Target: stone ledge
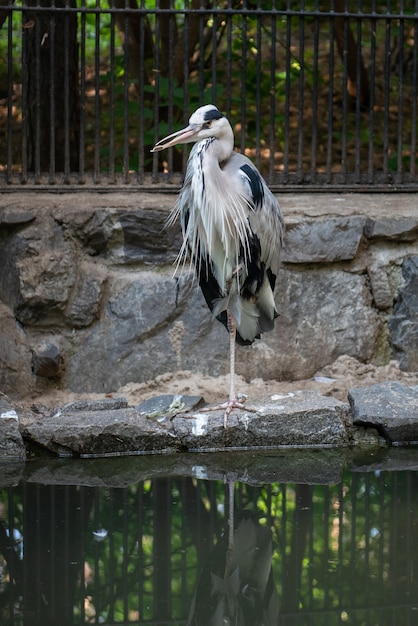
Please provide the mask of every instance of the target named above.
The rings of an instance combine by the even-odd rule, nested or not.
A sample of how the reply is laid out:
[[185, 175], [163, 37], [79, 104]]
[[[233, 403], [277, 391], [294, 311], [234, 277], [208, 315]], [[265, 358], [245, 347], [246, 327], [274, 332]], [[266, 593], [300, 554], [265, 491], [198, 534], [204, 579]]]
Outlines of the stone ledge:
[[223, 428], [223, 410], [202, 411], [199, 407], [202, 397], [172, 396], [157, 396], [136, 407], [130, 407], [124, 398], [107, 398], [93, 401], [81, 400], [61, 407], [51, 415], [38, 417], [19, 431], [18, 413], [4, 396], [0, 401], [2, 434], [1, 439], [0, 462], [25, 459], [24, 442], [61, 457], [86, 457], [117, 456], [190, 451], [210, 451], [246, 449], [315, 448], [373, 447], [387, 444], [410, 445], [418, 441], [418, 387], [395, 382], [387, 382], [349, 390], [349, 405], [314, 391], [306, 391], [265, 397], [251, 402], [247, 410], [235, 411], [229, 417], [227, 430]]
[[[409, 445], [418, 440], [418, 387], [410, 387], [400, 383], [389, 382], [352, 389], [349, 394], [350, 405], [320, 394], [316, 391], [302, 391], [250, 401], [247, 410], [233, 411], [228, 420], [228, 429], [223, 428], [223, 410], [202, 411], [199, 407], [202, 397], [158, 396], [136, 407], [129, 407], [123, 398], [107, 399], [96, 401], [81, 401], [62, 407], [49, 416], [43, 416], [22, 428], [22, 435], [25, 442], [61, 457], [79, 457], [86, 458], [164, 453], [229, 450], [254, 450], [290, 448], [344, 448], [377, 447], [393, 443]], [[191, 408], [188, 412], [184, 412], [186, 406]]]

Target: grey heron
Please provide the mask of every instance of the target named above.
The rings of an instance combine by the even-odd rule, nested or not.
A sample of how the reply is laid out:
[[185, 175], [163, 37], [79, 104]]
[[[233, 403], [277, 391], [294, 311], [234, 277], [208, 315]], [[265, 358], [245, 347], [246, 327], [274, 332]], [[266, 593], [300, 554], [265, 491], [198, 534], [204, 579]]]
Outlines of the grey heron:
[[230, 385], [228, 401], [220, 406], [224, 411], [224, 427], [232, 410], [245, 407], [235, 393], [235, 342], [241, 345], [249, 345], [264, 332], [272, 330], [277, 313], [274, 298], [274, 291], [284, 230], [284, 224], [279, 204], [251, 160], [234, 150], [234, 135], [229, 121], [212, 103], [198, 108], [190, 117], [188, 126], [158, 141], [151, 152], [157, 152], [179, 144], [195, 143], [189, 157], [184, 182], [169, 220], [172, 225], [179, 217], [184, 240], [177, 259], [179, 265], [189, 256], [208, 307], [230, 333]]

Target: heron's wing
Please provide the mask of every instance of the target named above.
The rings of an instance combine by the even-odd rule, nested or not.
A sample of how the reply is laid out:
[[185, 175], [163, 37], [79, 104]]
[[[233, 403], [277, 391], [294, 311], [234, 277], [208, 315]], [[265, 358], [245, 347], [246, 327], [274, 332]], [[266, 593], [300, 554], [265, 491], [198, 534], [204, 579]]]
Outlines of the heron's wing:
[[252, 162], [244, 155], [234, 152], [225, 167], [236, 179], [236, 186], [241, 188], [241, 193], [249, 198], [249, 205], [248, 218], [251, 230], [258, 238], [260, 242], [260, 257], [266, 268], [271, 270], [274, 276], [277, 274], [284, 233], [284, 223], [279, 203]]

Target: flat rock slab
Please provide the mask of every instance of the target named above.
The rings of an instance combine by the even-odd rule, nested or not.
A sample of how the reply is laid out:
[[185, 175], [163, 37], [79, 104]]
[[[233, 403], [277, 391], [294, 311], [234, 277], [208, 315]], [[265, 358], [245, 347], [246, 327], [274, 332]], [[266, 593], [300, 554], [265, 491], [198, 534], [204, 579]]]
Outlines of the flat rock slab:
[[247, 409], [233, 411], [228, 418], [228, 428], [224, 428], [224, 410], [201, 411], [188, 415], [178, 415], [173, 420], [173, 426], [176, 433], [188, 450], [207, 450], [231, 448], [256, 448], [290, 446], [296, 447], [333, 446], [345, 446], [350, 443], [346, 428], [350, 421], [347, 405], [335, 399], [323, 396], [315, 391], [306, 391], [288, 394], [268, 396], [249, 404]]
[[418, 387], [412, 387], [396, 382], [386, 382], [364, 387], [354, 388], [349, 391], [349, 399], [354, 425], [373, 426], [388, 440], [393, 443], [418, 443]]
[[83, 456], [81, 457], [133, 454], [138, 453], [176, 451], [178, 447], [178, 441], [174, 434], [167, 429], [139, 414], [135, 407], [118, 409], [87, 410], [77, 410], [73, 412], [56, 414], [48, 418], [44, 418], [26, 427], [23, 432], [23, 437], [32, 443], [60, 456]]
[[[125, 406], [121, 398], [99, 406], [94, 403], [78, 403], [65, 406], [50, 417], [44, 417], [26, 427], [23, 432], [24, 439], [60, 456], [91, 457], [170, 452], [279, 447], [283, 446], [304, 447], [348, 446], [350, 442], [348, 432], [351, 425], [348, 405], [315, 392], [308, 391], [289, 394], [285, 396], [272, 396], [256, 401], [246, 409], [235, 411], [228, 417], [228, 429], [224, 429], [224, 414], [223, 410], [197, 411], [164, 417], [164, 406], [173, 406], [169, 396], [165, 401], [149, 403], [150, 415], [144, 413], [144, 405], [136, 408]], [[185, 399], [177, 398], [179, 409], [200, 401], [200, 398]], [[156, 419], [156, 406], [159, 412], [163, 407], [163, 416], [161, 420]]]

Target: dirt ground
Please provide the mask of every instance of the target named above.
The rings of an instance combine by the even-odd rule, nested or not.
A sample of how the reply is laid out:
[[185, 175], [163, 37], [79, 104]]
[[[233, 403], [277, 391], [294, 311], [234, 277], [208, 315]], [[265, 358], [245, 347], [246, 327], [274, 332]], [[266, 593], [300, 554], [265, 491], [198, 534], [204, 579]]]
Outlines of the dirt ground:
[[[310, 379], [290, 382], [280, 382], [272, 380], [255, 379], [248, 383], [240, 376], [236, 376], [236, 387], [237, 393], [247, 394], [249, 402], [252, 398], [275, 394], [284, 395], [300, 390], [316, 390], [325, 395], [334, 397], [347, 403], [347, 395], [350, 388], [369, 385], [387, 381], [397, 381], [410, 385], [418, 385], [418, 372], [404, 372], [400, 370], [397, 361], [392, 361], [387, 365], [381, 367], [370, 364], [364, 364], [351, 357], [341, 356], [331, 365], [325, 367]], [[186, 371], [164, 373], [153, 380], [141, 383], [128, 383], [111, 394], [106, 394], [105, 397], [125, 397], [131, 407], [151, 397], [164, 394], [202, 395], [207, 403], [215, 403], [225, 400], [228, 394], [229, 376], [214, 377]], [[45, 415], [65, 404], [78, 400], [90, 400], [103, 398], [104, 394], [78, 394], [74, 392], [62, 390], [51, 390], [30, 399], [23, 399], [19, 404], [25, 411], [34, 412], [38, 415]]]

